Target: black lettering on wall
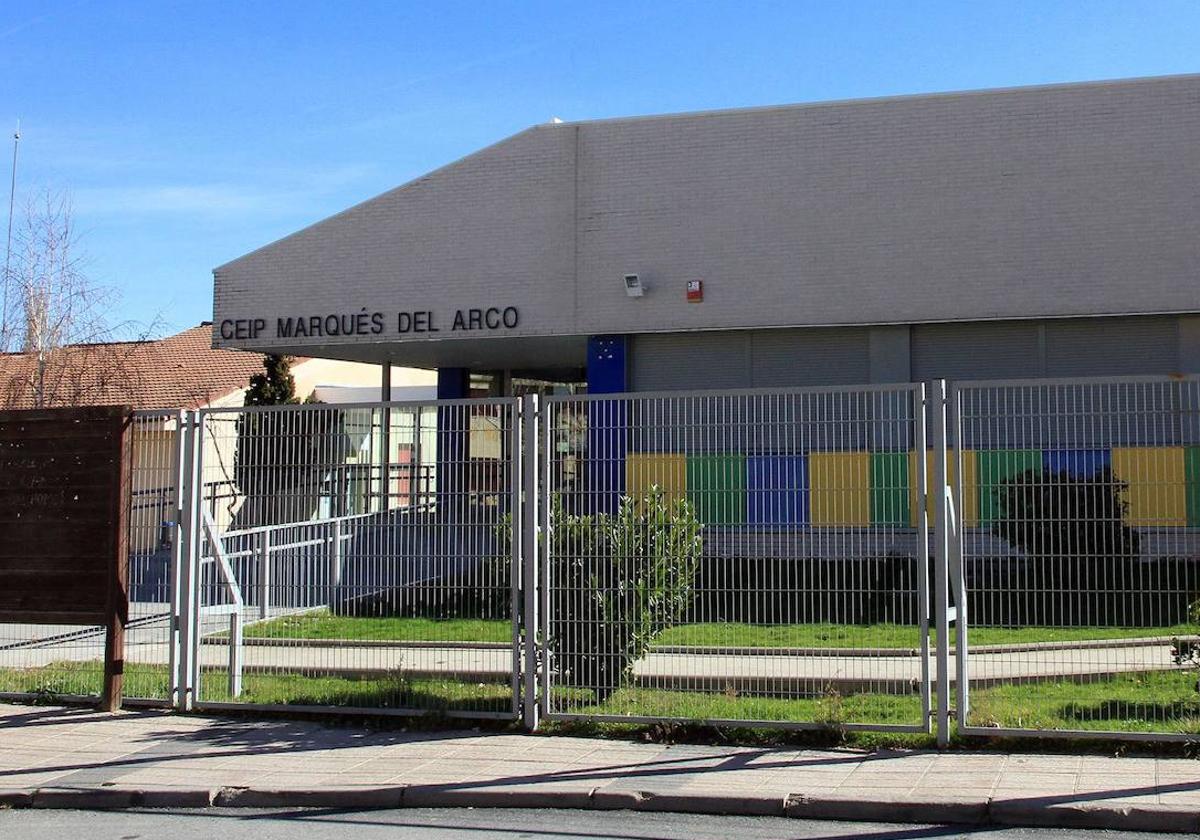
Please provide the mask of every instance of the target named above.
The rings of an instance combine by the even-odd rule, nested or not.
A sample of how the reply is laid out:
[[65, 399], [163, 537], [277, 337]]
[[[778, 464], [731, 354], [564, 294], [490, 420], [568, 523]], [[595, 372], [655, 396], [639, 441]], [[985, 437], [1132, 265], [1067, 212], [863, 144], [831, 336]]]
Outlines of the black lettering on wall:
[[[354, 336], [377, 336], [386, 334], [386, 315], [381, 312], [373, 312], [364, 307], [357, 312], [320, 315], [277, 317], [274, 324], [275, 336], [279, 338], [308, 338]], [[519, 310], [516, 306], [501, 307], [494, 307], [455, 309], [449, 331], [464, 331], [514, 329], [520, 324]], [[440, 332], [438, 313], [433, 310], [410, 310], [396, 313], [395, 334], [419, 334]], [[215, 327], [223, 340], [255, 340], [265, 334], [269, 321], [264, 318], [224, 319]]]

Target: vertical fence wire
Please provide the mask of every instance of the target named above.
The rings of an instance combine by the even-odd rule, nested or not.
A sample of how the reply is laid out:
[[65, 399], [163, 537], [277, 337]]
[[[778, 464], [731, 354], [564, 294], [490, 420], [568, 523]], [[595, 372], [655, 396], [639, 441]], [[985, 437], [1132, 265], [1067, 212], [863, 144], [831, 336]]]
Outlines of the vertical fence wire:
[[959, 506], [964, 523], [962, 547], [970, 633], [965, 662], [972, 692], [963, 722], [969, 732], [1003, 731], [1171, 734], [1195, 733], [1200, 725], [1197, 673], [1200, 659], [1196, 606], [1200, 588], [1200, 383], [1196, 378], [959, 383]]

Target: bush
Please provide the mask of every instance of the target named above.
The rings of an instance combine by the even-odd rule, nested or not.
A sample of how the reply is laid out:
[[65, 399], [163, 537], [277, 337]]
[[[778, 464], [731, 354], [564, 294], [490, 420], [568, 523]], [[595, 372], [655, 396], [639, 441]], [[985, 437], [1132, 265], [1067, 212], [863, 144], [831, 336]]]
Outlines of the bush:
[[1128, 507], [1123, 495], [1128, 485], [1116, 478], [1108, 468], [1090, 477], [1074, 476], [1064, 471], [1028, 470], [1002, 482], [998, 490], [1000, 517], [993, 527], [993, 533], [1032, 556], [1053, 563], [1046, 569], [1057, 580], [1082, 566], [1075, 561], [1090, 563], [1137, 558], [1140, 553], [1140, 535], [1124, 522]]
[[1124, 521], [1129, 509], [1124, 497], [1128, 485], [1115, 477], [1108, 468], [1085, 478], [1063, 471], [1027, 470], [1003, 481], [997, 489], [999, 516], [991, 532], [1026, 553], [1028, 565], [1011, 568], [999, 579], [995, 570], [988, 574], [993, 590], [998, 583], [1008, 594], [981, 592], [975, 596], [981, 610], [978, 619], [1012, 623], [1065, 625], [1138, 623], [1170, 610], [1165, 602], [1142, 611], [1135, 608], [1148, 596], [1162, 592], [1164, 568], [1140, 563], [1141, 535]]
[[700, 522], [693, 505], [685, 499], [669, 501], [658, 487], [653, 487], [642, 499], [623, 497], [615, 514], [569, 514], [563, 511], [561, 501], [555, 498], [552, 519], [550, 626], [548, 645], [551, 655], [550, 668], [558, 674], [558, 684], [594, 690], [597, 702], [602, 702], [624, 682], [636, 661], [646, 655], [656, 634], [680, 621], [694, 599], [696, 578], [703, 547]]
[[[621, 686], [636, 661], [647, 654], [656, 635], [679, 622], [692, 606], [703, 547], [700, 522], [693, 505], [684, 499], [668, 501], [660, 488], [654, 486], [643, 498], [622, 497], [616, 514], [568, 514], [558, 493], [552, 498], [549, 618], [549, 668], [557, 674], [556, 685], [593, 690], [600, 703]], [[485, 576], [498, 582], [491, 595], [480, 602], [488, 612], [503, 613], [507, 608], [507, 590], [511, 566], [512, 519], [506, 515], [497, 526], [498, 552], [483, 565]]]

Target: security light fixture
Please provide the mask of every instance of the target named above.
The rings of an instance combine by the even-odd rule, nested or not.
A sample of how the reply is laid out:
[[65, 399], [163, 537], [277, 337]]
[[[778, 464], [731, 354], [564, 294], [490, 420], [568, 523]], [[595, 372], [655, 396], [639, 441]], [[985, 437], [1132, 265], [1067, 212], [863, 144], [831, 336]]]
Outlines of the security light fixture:
[[624, 274], [624, 285], [627, 296], [632, 297], [643, 297], [645, 288], [638, 274]]

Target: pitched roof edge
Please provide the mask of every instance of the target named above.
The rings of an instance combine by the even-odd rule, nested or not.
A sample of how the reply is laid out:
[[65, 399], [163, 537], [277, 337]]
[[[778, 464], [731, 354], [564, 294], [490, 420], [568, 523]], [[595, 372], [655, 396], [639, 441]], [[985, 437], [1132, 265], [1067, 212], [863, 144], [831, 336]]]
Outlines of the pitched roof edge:
[[326, 223], [351, 213], [368, 204], [379, 199], [409, 188], [418, 183], [510, 142], [537, 129], [542, 126], [534, 125], [507, 136], [408, 180], [397, 186], [365, 199], [331, 215], [322, 218], [293, 232], [215, 267], [213, 271], [214, 277], [222, 271], [235, 265], [261, 252], [300, 236]]

